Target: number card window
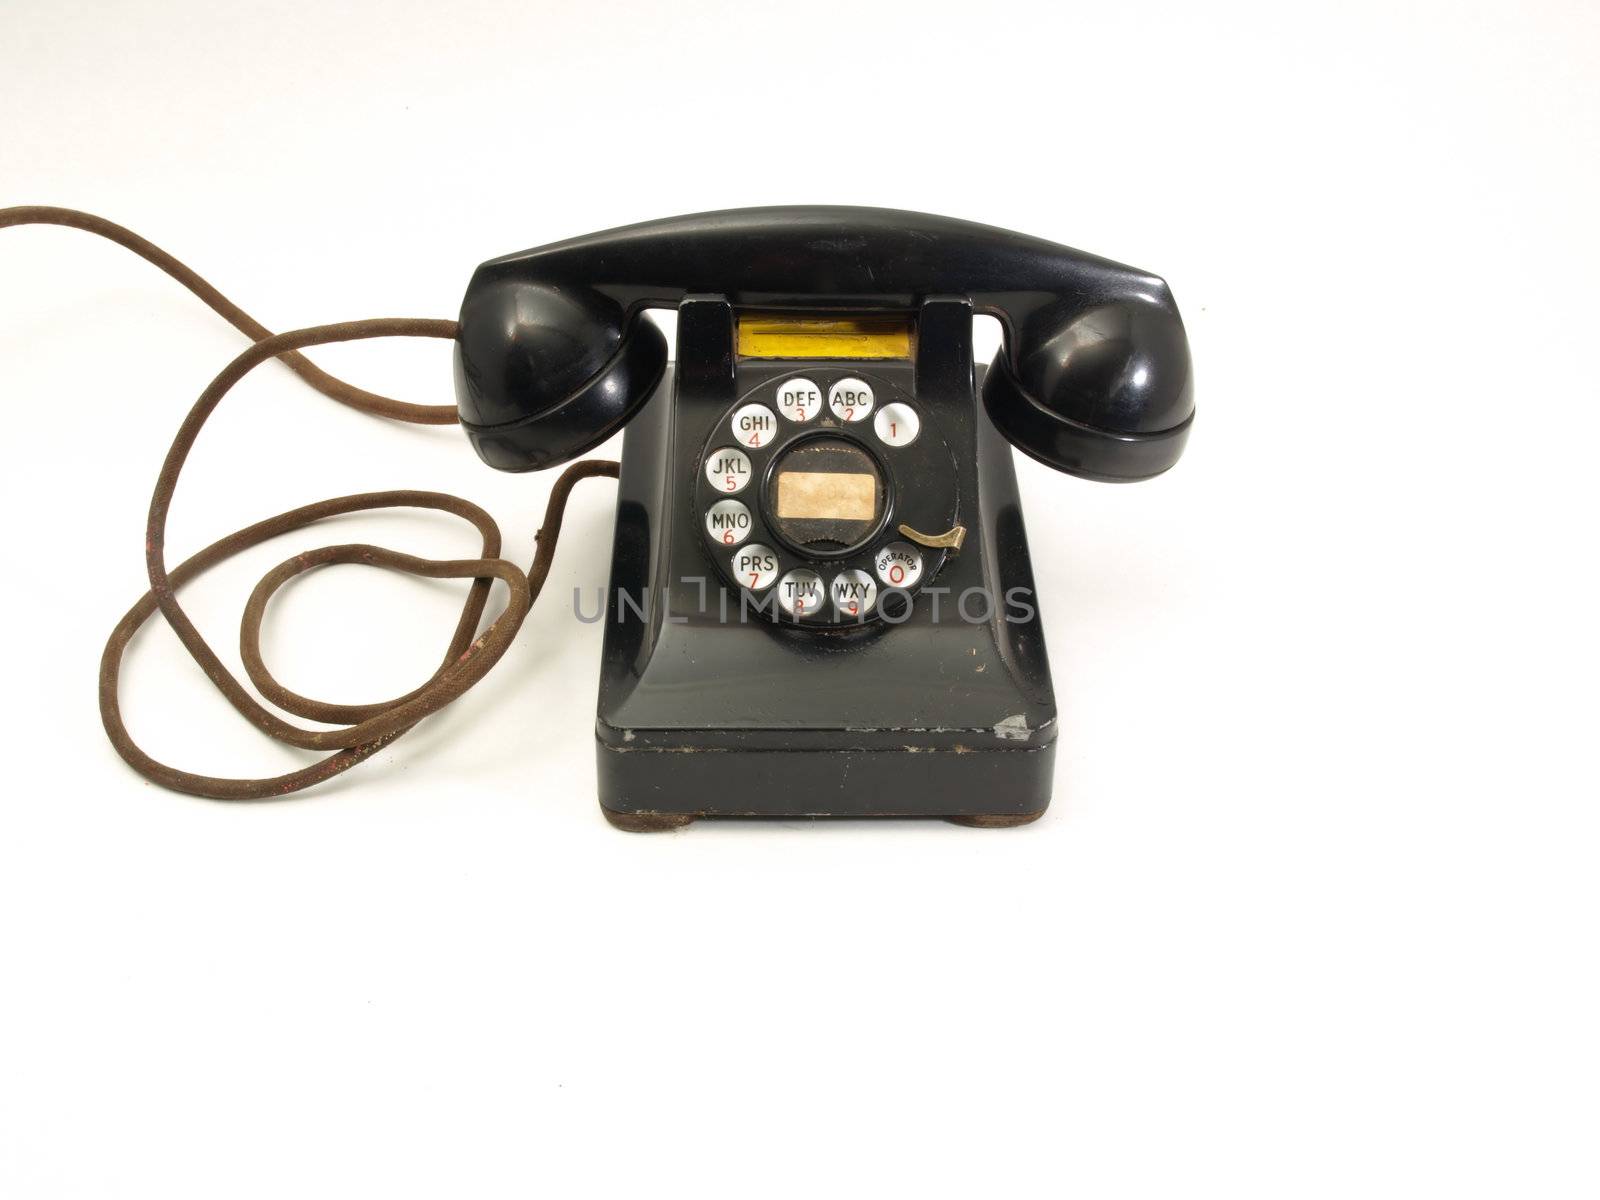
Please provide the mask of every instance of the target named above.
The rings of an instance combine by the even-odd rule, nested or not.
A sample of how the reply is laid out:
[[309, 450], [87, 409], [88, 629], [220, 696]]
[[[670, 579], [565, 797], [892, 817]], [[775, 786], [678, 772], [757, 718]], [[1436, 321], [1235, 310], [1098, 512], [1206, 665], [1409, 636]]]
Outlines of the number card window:
[[818, 438], [799, 443], [781, 456], [773, 470], [767, 508], [773, 525], [790, 543], [811, 551], [827, 554], [848, 550], [870, 535], [878, 525], [886, 505], [886, 485], [874, 459], [857, 446], [838, 438]]

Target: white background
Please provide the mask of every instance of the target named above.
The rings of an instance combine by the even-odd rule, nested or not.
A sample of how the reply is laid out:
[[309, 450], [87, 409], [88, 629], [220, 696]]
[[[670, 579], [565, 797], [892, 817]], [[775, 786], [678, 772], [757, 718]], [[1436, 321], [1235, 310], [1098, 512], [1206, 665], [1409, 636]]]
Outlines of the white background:
[[[240, 338], [157, 272], [106, 242], [58, 228], [0, 231], [0, 378], [5, 589], [0, 590], [0, 1192], [10, 1196], [1594, 1196], [1600, 1191], [1595, 576], [1600, 8], [1577, 3], [1105, 4], [424, 3], [168, 4], [7, 0], [0, 7], [0, 202], [70, 205], [109, 215], [179, 254], [273, 328], [380, 315], [453, 316], [470, 269], [482, 258], [611, 225], [701, 209], [768, 203], [870, 203], [960, 215], [1065, 242], [1164, 274], [1184, 309], [1197, 363], [1199, 420], [1184, 462], [1152, 484], [1106, 488], [1019, 462], [1063, 722], [1053, 809], [1029, 829], [981, 833], [937, 823], [704, 824], [657, 838], [614, 833], [595, 810], [592, 728], [600, 628], [572, 621], [571, 591], [605, 583], [613, 486], [581, 488], [546, 597], [489, 681], [373, 762], [297, 801], [231, 808], [147, 787], [114, 756], [100, 732], [93, 687], [103, 634], [142, 589], [143, 512], [166, 441]], [[392, 428], [332, 405], [274, 367], [242, 385], [206, 431], [176, 499], [170, 557], [285, 506], [369, 487], [437, 487], [486, 503], [525, 562], [552, 477], [492, 474], [451, 429]], [[455, 588], [337, 567], [290, 589], [268, 625], [268, 658], [291, 687], [342, 701], [395, 694], [429, 673], [449, 630]], [[124, 691], [134, 733], [157, 755], [198, 770], [258, 775], [303, 761], [239, 721], [160, 628], [136, 642]], [[196, 586], [186, 604], [225, 652], [255, 576], [302, 545], [361, 539], [456, 556], [472, 541], [444, 519], [379, 517], [286, 538]], [[369, 387], [448, 404], [448, 348], [384, 342], [319, 355]]]

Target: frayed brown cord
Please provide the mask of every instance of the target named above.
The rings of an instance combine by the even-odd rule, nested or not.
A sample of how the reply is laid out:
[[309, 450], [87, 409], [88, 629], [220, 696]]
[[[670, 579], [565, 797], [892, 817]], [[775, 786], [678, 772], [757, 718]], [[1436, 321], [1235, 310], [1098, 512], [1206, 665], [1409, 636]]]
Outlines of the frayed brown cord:
[[[146, 559], [150, 589], [115, 626], [102, 656], [98, 692], [104, 728], [118, 754], [144, 777], [164, 787], [219, 800], [273, 799], [322, 782], [356, 765], [468, 690], [494, 666], [508, 649], [549, 574], [568, 497], [579, 479], [618, 476], [618, 463], [594, 459], [571, 465], [558, 478], [549, 498], [533, 564], [526, 573], [500, 556], [501, 533], [490, 515], [468, 501], [443, 493], [395, 490], [333, 498], [286, 512], [224, 537], [169, 571], [164, 552], [166, 520], [183, 465], [204, 423], [233, 385], [263, 361], [279, 357], [322, 394], [374, 415], [416, 423], [439, 424], [456, 421], [454, 408], [408, 404], [364, 391], [321, 371], [297, 351], [313, 346], [386, 336], [455, 337], [454, 321], [394, 318], [359, 321], [271, 334], [182, 263], [118, 225], [74, 210], [24, 206], [0, 210], [0, 226], [42, 223], [65, 225], [106, 236], [158, 265], [254, 340], [201, 394], [174, 438], [152, 496], [147, 524]], [[335, 563], [372, 565], [427, 577], [473, 579], [442, 664], [427, 682], [394, 700], [356, 705], [328, 703], [300, 696], [274, 680], [260, 653], [260, 626], [273, 593], [307, 569]], [[293, 746], [335, 753], [300, 770], [269, 778], [239, 779], [193, 774], [154, 760], [135, 744], [122, 720], [117, 690], [122, 660], [132, 636], [159, 610], [205, 674], [237, 710], [266, 734]], [[431, 508], [461, 517], [477, 528], [483, 540], [481, 558], [433, 561], [366, 544], [331, 545], [299, 554], [268, 572], [251, 594], [241, 622], [240, 649], [248, 676], [273, 704], [304, 719], [347, 727], [323, 731], [301, 729], [263, 707], [222, 664], [177, 602], [176, 592], [206, 570], [248, 548], [331, 516], [390, 507]], [[505, 583], [510, 593], [505, 609], [476, 637], [493, 579]]]
[[[152, 243], [129, 230], [106, 219], [77, 210], [45, 206], [22, 206], [0, 209], [0, 227], [44, 224], [73, 228], [106, 238], [137, 254], [179, 282], [255, 343], [271, 336], [271, 331], [247, 314], [191, 268]], [[419, 424], [457, 424], [458, 416], [454, 406], [419, 405], [400, 401], [363, 390], [324, 371], [302, 355], [292, 351], [281, 356], [284, 364], [320, 393], [343, 404], [372, 415]]]

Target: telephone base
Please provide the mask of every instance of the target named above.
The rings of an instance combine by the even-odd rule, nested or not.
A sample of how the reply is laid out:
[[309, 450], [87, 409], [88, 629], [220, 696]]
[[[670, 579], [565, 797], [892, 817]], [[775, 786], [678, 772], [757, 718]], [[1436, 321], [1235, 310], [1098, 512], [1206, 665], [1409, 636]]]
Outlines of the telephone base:
[[[601, 805], [601, 810], [606, 819], [613, 827], [626, 832], [643, 833], [670, 832], [684, 827], [701, 818], [688, 814], [660, 813], [636, 813], [620, 812]], [[1014, 828], [1031, 824], [1044, 815], [1045, 809], [1018, 815], [955, 815], [942, 818], [948, 822], [965, 827], [991, 829]]]
[[601, 810], [614, 827], [638, 833], [674, 829], [699, 818], [935, 818], [977, 828], [1007, 828], [1029, 823], [1041, 817], [1049, 805], [1055, 748], [1053, 739], [1035, 747], [1000, 750], [963, 746], [957, 749], [875, 750], [842, 747], [828, 750], [740, 750], [733, 743], [753, 736], [748, 730], [728, 738], [721, 748], [683, 746], [673, 749], [629, 749], [603, 731], [596, 749]]
[[[919, 445], [930, 446], [936, 432], [950, 451], [945, 471], [965, 538], [958, 552], [927, 557], [928, 575], [898, 614], [852, 627], [816, 628], [745, 612], [717, 567], [722, 551], [708, 541], [707, 512], [680, 499], [704, 479], [707, 442], [739, 398], [802, 370], [824, 380], [841, 368], [824, 363], [670, 368], [660, 388], [627, 426], [624, 438], [596, 721], [598, 794], [607, 818], [623, 829], [662, 830], [699, 818], [925, 818], [993, 828], [1028, 823], [1045, 811], [1051, 797], [1057, 716], [1010, 445], [974, 398], [970, 306], [929, 299], [919, 311], [916, 364], [873, 364], [870, 373], [886, 391], [894, 386], [925, 414]], [[732, 313], [726, 301], [703, 298], [683, 305], [678, 324], [679, 353], [691, 364], [734, 364]], [[907, 513], [921, 475], [907, 476], [895, 513]], [[743, 490], [748, 504], [765, 514], [759, 486]], [[960, 597], [989, 600], [964, 610]]]

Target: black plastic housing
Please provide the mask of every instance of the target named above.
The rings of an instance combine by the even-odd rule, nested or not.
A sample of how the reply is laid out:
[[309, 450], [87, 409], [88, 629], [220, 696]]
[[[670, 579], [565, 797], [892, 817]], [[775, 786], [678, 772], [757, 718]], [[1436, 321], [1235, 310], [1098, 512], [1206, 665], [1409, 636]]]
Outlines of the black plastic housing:
[[[599, 800], [616, 823], [643, 829], [673, 816], [936, 816], [1012, 825], [1039, 815], [1048, 804], [1058, 723], [1010, 450], [974, 399], [970, 307], [963, 301], [933, 301], [920, 308], [915, 362], [873, 369], [897, 372], [952, 448], [967, 541], [926, 584], [949, 592], [921, 591], [903, 622], [830, 632], [723, 618], [700, 511], [688, 502], [709, 430], [768, 364], [732, 365], [732, 308], [721, 299], [694, 299], [680, 308], [678, 365], [626, 431], [597, 719]], [[973, 587], [1027, 598], [1028, 620], [1009, 621], [999, 605], [992, 620], [974, 623], [952, 616], [958, 594]], [[781, 370], [804, 373], [807, 363], [790, 361]]]

